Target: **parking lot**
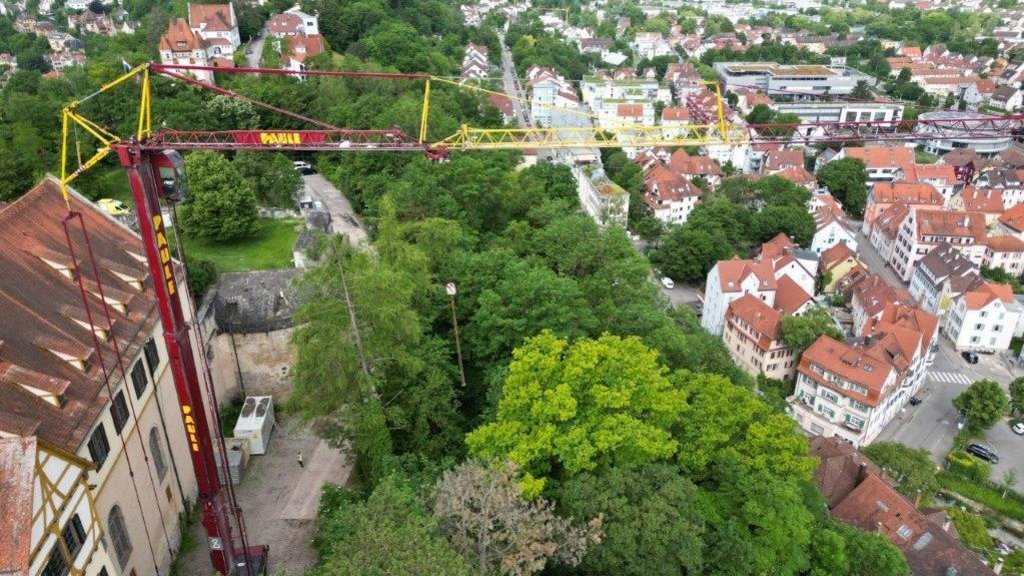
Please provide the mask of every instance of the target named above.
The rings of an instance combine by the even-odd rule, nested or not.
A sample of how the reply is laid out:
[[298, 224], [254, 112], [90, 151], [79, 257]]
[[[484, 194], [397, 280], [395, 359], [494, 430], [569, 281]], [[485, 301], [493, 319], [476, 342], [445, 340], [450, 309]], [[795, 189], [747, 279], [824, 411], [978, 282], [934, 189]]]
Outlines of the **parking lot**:
[[[1000, 383], [1006, 391], [1011, 380], [1024, 374], [1020, 368], [1012, 366], [1002, 354], [980, 355], [978, 364], [968, 364], [946, 339], [941, 337], [934, 363], [928, 370], [924, 386], [918, 396], [923, 402], [917, 406], [909, 406], [883, 430], [878, 440], [895, 441], [914, 448], [923, 448], [929, 451], [934, 462], [942, 464], [957, 432], [958, 412], [952, 405], [952, 400], [976, 380], [990, 379]], [[978, 442], [990, 447], [1000, 457], [1000, 464], [993, 465], [991, 479], [998, 482], [1008, 468], [1015, 468], [1020, 482], [1018, 489], [1024, 484], [1024, 438], [1013, 433], [1005, 420], [986, 432], [986, 439]]]

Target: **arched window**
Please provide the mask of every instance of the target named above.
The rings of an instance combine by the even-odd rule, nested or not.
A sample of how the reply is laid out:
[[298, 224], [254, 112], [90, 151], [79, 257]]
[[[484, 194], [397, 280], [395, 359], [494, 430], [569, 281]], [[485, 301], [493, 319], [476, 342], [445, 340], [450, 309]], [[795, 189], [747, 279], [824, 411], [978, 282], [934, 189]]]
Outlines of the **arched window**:
[[162, 450], [158, 432], [156, 426], [150, 429], [149, 438], [149, 446], [151, 455], [159, 480], [163, 480], [167, 470], [167, 468]]
[[124, 518], [119, 506], [115, 504], [109, 514], [107, 523], [109, 535], [113, 544], [120, 567], [124, 568], [127, 563], [132, 551], [132, 547], [124, 521]]

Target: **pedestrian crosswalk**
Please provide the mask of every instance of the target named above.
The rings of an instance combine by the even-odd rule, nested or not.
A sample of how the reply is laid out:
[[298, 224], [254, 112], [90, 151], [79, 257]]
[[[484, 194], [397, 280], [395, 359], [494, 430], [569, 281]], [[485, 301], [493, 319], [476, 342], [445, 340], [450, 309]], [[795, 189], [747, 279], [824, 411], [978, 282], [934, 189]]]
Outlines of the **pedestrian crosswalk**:
[[960, 373], [941, 372], [929, 371], [927, 375], [934, 382], [967, 385], [971, 384], [971, 380], [967, 375]]

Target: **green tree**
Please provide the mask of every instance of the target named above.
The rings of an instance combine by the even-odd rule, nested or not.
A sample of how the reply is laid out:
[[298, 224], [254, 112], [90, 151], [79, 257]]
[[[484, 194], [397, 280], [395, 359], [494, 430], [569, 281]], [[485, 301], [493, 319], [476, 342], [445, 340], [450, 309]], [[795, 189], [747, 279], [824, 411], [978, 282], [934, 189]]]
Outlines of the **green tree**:
[[1013, 380], [1009, 385], [1009, 390], [1011, 398], [1010, 403], [1010, 407], [1013, 412], [1019, 415], [1024, 413], [1024, 377], [1020, 377]]
[[874, 533], [869, 533], [850, 527], [843, 527], [848, 557], [855, 560], [851, 561], [847, 576], [908, 576], [910, 571], [905, 558], [899, 550], [893, 546], [885, 536]]
[[582, 562], [582, 569], [591, 574], [614, 574], [626, 576], [682, 576], [699, 573], [702, 566], [704, 524], [696, 486], [680, 474], [677, 467], [664, 463], [654, 463], [635, 467], [613, 468], [601, 474], [583, 473], [567, 481], [560, 489], [559, 502], [566, 513], [578, 518], [601, 517], [604, 536], [601, 543], [590, 547]]
[[874, 96], [869, 84], [866, 80], [859, 80], [856, 84], [850, 95], [852, 99], [869, 101], [873, 99]]
[[31, 162], [28, 162], [24, 151], [16, 153], [14, 150], [0, 149], [0, 201], [9, 202], [19, 197], [28, 191], [34, 184], [34, 176]]
[[265, 204], [280, 207], [294, 207], [294, 196], [302, 184], [302, 178], [294, 168], [291, 160], [279, 152], [270, 154], [265, 152], [243, 151], [237, 154], [232, 163], [235, 168], [248, 182], [260, 200]]
[[256, 198], [248, 183], [223, 156], [212, 152], [195, 152], [186, 157], [186, 169], [189, 198], [180, 211], [180, 223], [186, 235], [222, 242], [238, 241], [250, 237], [256, 232], [258, 219]]
[[597, 516], [585, 526], [575, 526], [572, 519], [554, 515], [552, 503], [542, 499], [524, 500], [517, 482], [518, 470], [513, 463], [490, 469], [472, 460], [445, 472], [438, 481], [432, 493], [432, 508], [455, 549], [476, 567], [476, 574], [506, 574], [514, 576], [529, 576], [542, 570], [550, 559], [569, 566], [578, 565], [589, 545], [601, 541], [601, 519]]
[[848, 555], [846, 548], [846, 541], [840, 531], [822, 527], [813, 533], [810, 545], [810, 562], [811, 566], [807, 576], [833, 576], [846, 574], [852, 559]]
[[765, 104], [757, 104], [746, 117], [747, 123], [758, 125], [772, 123], [776, 115], [775, 111]]
[[1017, 549], [1008, 554], [1005, 559], [1002, 573], [1008, 576], [1024, 576], [1024, 549]]
[[785, 205], [782, 206], [768, 206], [754, 216], [753, 226], [756, 233], [755, 239], [760, 242], [769, 240], [781, 232], [787, 234], [795, 244], [809, 247], [817, 230], [813, 216], [803, 206]]
[[876, 442], [861, 449], [862, 453], [898, 482], [899, 491], [910, 498], [914, 498], [919, 491], [926, 500], [933, 494], [938, 487], [936, 476], [936, 466], [931, 460], [929, 453], [923, 449], [913, 449], [898, 443], [888, 442]]
[[541, 492], [547, 476], [558, 473], [565, 477], [609, 465], [639, 464], [668, 458], [675, 453], [677, 445], [668, 431], [681, 419], [685, 403], [684, 395], [673, 387], [666, 375], [666, 369], [657, 362], [657, 353], [643, 345], [639, 339], [605, 335], [596, 340], [583, 339], [571, 344], [546, 330], [515, 350], [502, 391], [495, 420], [474, 430], [465, 438], [471, 454], [486, 459], [510, 459], [523, 468], [523, 494], [534, 496]]
[[949, 508], [947, 512], [956, 527], [961, 542], [968, 548], [977, 552], [985, 552], [992, 548], [993, 542], [983, 518], [966, 510], [958, 508]]
[[840, 341], [844, 336], [825, 308], [814, 306], [801, 315], [788, 315], [783, 318], [781, 327], [783, 339], [786, 345], [800, 354], [823, 334]]
[[[762, 201], [769, 206], [794, 206], [806, 210], [807, 204], [811, 197], [811, 192], [789, 180], [776, 175], [770, 175], [759, 179], [753, 183], [752, 187]], [[735, 181], [740, 179], [731, 179], [727, 182]]]
[[657, 250], [652, 256], [652, 262], [666, 275], [677, 281], [692, 283], [702, 283], [715, 263], [732, 255], [734, 251], [727, 237], [719, 230], [703, 230], [693, 226], [687, 225], [682, 227], [672, 229], [663, 238]]
[[383, 481], [374, 489], [365, 502], [342, 502], [326, 508], [322, 503], [318, 516], [317, 538], [327, 548], [321, 564], [313, 573], [319, 576], [354, 576], [399, 574], [413, 576], [469, 576], [471, 572], [469, 566], [440, 533], [438, 522], [426, 509], [411, 487], [399, 477], [391, 476]]
[[983, 379], [975, 382], [963, 392], [953, 399], [952, 404], [967, 418], [967, 426], [975, 430], [987, 430], [1000, 420], [1007, 410], [1008, 404], [1005, 394], [999, 384], [992, 380]]
[[209, 288], [217, 282], [218, 274], [215, 263], [211, 260], [206, 258], [198, 258], [186, 257], [186, 269], [189, 291], [196, 302], [202, 301], [203, 297]]
[[846, 212], [853, 218], [860, 218], [863, 214], [867, 199], [867, 173], [865, 163], [857, 158], [848, 157], [829, 162], [818, 171], [817, 176], [818, 182], [827, 189], [843, 206]]

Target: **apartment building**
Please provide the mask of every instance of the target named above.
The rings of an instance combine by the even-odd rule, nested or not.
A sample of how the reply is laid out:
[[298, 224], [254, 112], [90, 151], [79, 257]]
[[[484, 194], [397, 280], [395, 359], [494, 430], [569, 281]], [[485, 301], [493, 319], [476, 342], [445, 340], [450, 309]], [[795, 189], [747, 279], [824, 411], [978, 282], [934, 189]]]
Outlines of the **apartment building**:
[[984, 242], [985, 247], [984, 252], [982, 266], [994, 269], [1001, 269], [1014, 277], [1018, 277], [1024, 274], [1024, 240], [1011, 235], [1001, 235], [987, 238]]
[[964, 182], [959, 179], [955, 165], [936, 163], [938, 164], [911, 164], [903, 166], [896, 176], [894, 181], [915, 184], [927, 184], [933, 186], [947, 202], [964, 186]]
[[538, 66], [531, 66], [526, 72], [527, 83], [530, 92], [531, 106], [530, 113], [534, 121], [545, 127], [551, 126], [553, 108], [561, 108], [578, 109], [580, 102], [571, 83], [563, 77], [552, 70]]
[[931, 183], [914, 183], [903, 181], [894, 182], [876, 182], [871, 186], [866, 205], [863, 218], [862, 232], [866, 235], [871, 235], [874, 223], [895, 204], [903, 204], [909, 208], [922, 209], [941, 209], [944, 205], [946, 200]]
[[781, 324], [782, 314], [753, 294], [746, 294], [729, 304], [727, 308], [722, 339], [732, 358], [740, 367], [753, 376], [763, 374], [767, 377], [780, 380], [789, 380], [795, 374], [796, 353], [782, 341]]
[[[72, 473], [85, 469], [85, 480], [100, 527], [98, 539], [111, 560], [107, 561], [85, 544], [98, 533], [80, 516], [81, 527], [66, 524], [60, 529], [70, 531], [65, 543], [72, 566], [84, 566], [84, 575], [137, 576], [166, 574], [172, 561], [168, 547], [176, 548], [180, 539], [179, 515], [184, 509], [184, 501], [196, 497], [196, 486], [148, 269], [139, 237], [72, 191], [71, 208], [83, 214], [113, 322], [112, 332], [104, 320], [102, 304], [92, 288], [87, 299], [97, 325], [90, 328], [67, 249], [64, 229], [54, 215], [66, 212], [57, 180], [50, 177], [0, 211], [0, 238], [5, 249], [0, 256], [0, 293], [5, 303], [0, 322], [0, 437], [37, 438], [39, 445]], [[88, 267], [82, 272], [87, 288], [96, 284]], [[37, 538], [28, 530], [14, 532], [18, 538]], [[101, 342], [102, 359], [94, 346], [94, 335]], [[73, 231], [73, 241], [82, 244], [81, 233]], [[72, 558], [69, 550], [83, 544]]]
[[911, 210], [908, 216], [903, 221], [889, 262], [902, 280], [907, 283], [912, 277], [916, 265], [928, 252], [942, 243], [946, 243], [963, 253], [965, 257], [980, 266], [984, 259], [985, 241], [987, 234], [984, 214], [969, 212], [929, 210]]
[[671, 86], [653, 79], [639, 78], [629, 78], [617, 79], [605, 73], [600, 74], [584, 76], [580, 84], [580, 88], [584, 102], [594, 108], [599, 107], [604, 100], [615, 100], [627, 102], [648, 102], [652, 104], [659, 101], [665, 104], [670, 104], [672, 100]]
[[1000, 194], [1002, 201], [1003, 208], [1009, 209], [1024, 202], [1024, 170], [1011, 167], [997, 167], [992, 169], [981, 172], [978, 177], [976, 183], [979, 189], [991, 190]]
[[204, 40], [209, 47], [211, 57], [221, 57], [229, 59], [241, 44], [237, 21], [234, 10], [233, 4], [196, 4], [188, 3], [189, 26], [195, 34]]
[[871, 244], [886, 263], [890, 262], [892, 258], [896, 241], [903, 223], [909, 217], [911, 209], [905, 204], [896, 202], [874, 220], [871, 227], [869, 239]]
[[886, 146], [854, 147], [844, 147], [831, 159], [835, 161], [848, 157], [857, 158], [863, 161], [867, 170], [869, 183], [895, 180], [900, 172], [915, 162], [914, 150], [905, 146], [893, 145]]
[[847, 66], [805, 65], [785, 65], [772, 62], [720, 62], [714, 64], [714, 69], [725, 85], [725, 90], [734, 90], [738, 88], [748, 88], [762, 91], [769, 95], [797, 98], [828, 94], [834, 96], [849, 95], [860, 80], [875, 85], [875, 79]]
[[701, 325], [708, 332], [714, 335], [722, 335], [725, 323], [725, 314], [729, 304], [745, 295], [749, 294], [763, 301], [770, 307], [774, 304], [777, 281], [770, 262], [735, 259], [719, 261], [709, 273], [705, 288], [704, 310], [701, 319]]
[[845, 214], [837, 205], [821, 207], [812, 212], [816, 229], [811, 243], [810, 250], [818, 254], [822, 253], [838, 244], [848, 245], [855, 252], [857, 248], [856, 234], [848, 228], [844, 222]]
[[782, 102], [771, 105], [778, 113], [789, 113], [794, 114], [800, 118], [801, 122], [892, 122], [899, 121], [902, 117], [904, 107], [902, 104], [887, 102], [864, 102], [842, 101], [808, 101]]
[[875, 274], [871, 274], [863, 277], [843, 287], [844, 295], [850, 304], [853, 321], [853, 333], [861, 333], [867, 324], [881, 315], [887, 305], [894, 304], [909, 304], [911, 301], [909, 292], [902, 288], [894, 287], [881, 277]]
[[696, 207], [703, 196], [703, 192], [695, 186], [686, 178], [674, 172], [666, 166], [658, 162], [646, 170], [644, 177], [645, 190], [644, 201], [651, 214], [659, 220], [667, 224], [682, 224], [686, 222], [690, 214]]
[[957, 350], [1004, 350], [1008, 348], [1023, 314], [1024, 310], [1016, 300], [1009, 285], [986, 282], [980, 282], [956, 297], [953, 301], [943, 327], [943, 332]]
[[946, 243], [942, 243], [926, 255], [917, 265], [909, 285], [910, 296], [923, 311], [941, 316], [945, 315], [954, 300], [961, 294], [981, 282], [978, 266], [966, 258], [962, 253]]

